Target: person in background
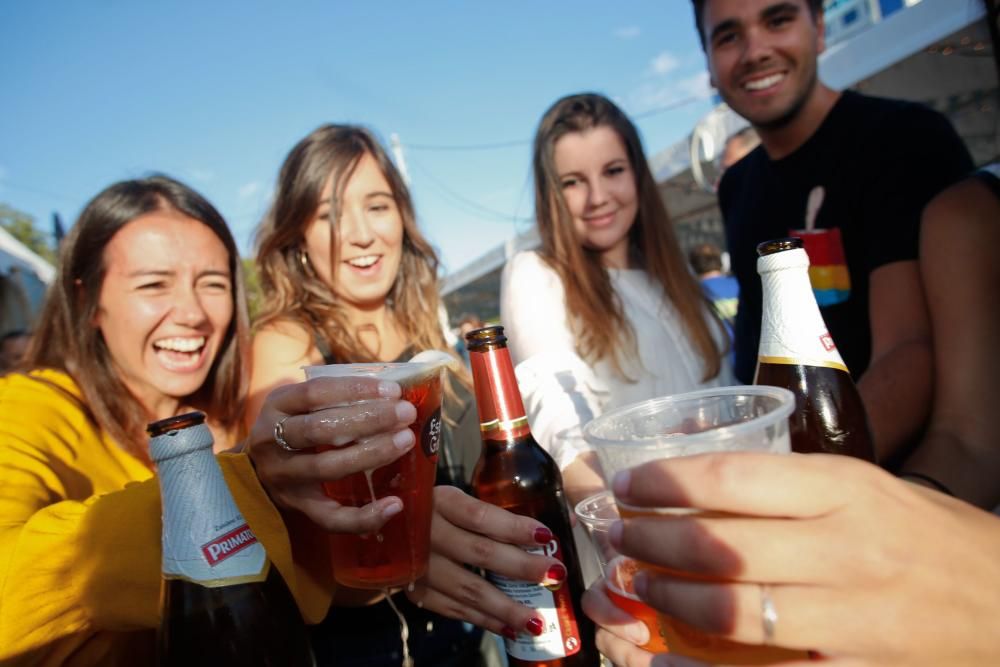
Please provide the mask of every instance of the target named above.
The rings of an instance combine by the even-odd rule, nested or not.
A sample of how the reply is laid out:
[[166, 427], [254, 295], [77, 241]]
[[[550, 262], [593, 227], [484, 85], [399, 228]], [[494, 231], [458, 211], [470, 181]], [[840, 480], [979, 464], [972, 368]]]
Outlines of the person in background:
[[458, 327], [458, 340], [456, 344], [456, 350], [463, 359], [467, 365], [470, 363], [468, 351], [465, 342], [465, 335], [474, 330], [484, 327], [485, 323], [477, 315], [470, 313], [465, 313], [459, 318]]
[[817, 59], [825, 44], [822, 0], [692, 0], [695, 23], [705, 51], [710, 78], [726, 103], [756, 129], [763, 144], [725, 171], [718, 190], [733, 271], [741, 288], [735, 328], [736, 377], [745, 382], [752, 382], [757, 356], [761, 315], [761, 287], [756, 271], [756, 244], [814, 225], [816, 231], [805, 239], [812, 263], [829, 280], [812, 284], [829, 329], [862, 394], [880, 461], [895, 465], [918, 440], [929, 416], [932, 392], [932, 336], [917, 263], [920, 214], [930, 198], [972, 170], [971, 158], [946, 118], [922, 105], [832, 90], [818, 79]]
[[22, 360], [28, 348], [31, 338], [30, 332], [19, 329], [10, 331], [0, 337], [0, 373], [6, 372], [16, 367]]
[[726, 140], [720, 159], [720, 168], [723, 173], [741, 159], [757, 147], [760, 143], [760, 138], [756, 130], [751, 126], [747, 126], [730, 135]]
[[[370, 131], [357, 126], [329, 124], [316, 129], [292, 147], [280, 170], [273, 205], [257, 231], [257, 261], [263, 298], [253, 345], [254, 363], [247, 420], [254, 419], [263, 396], [275, 387], [302, 379], [301, 367], [312, 364], [405, 361], [424, 349], [449, 350], [440, 320], [436, 254], [419, 230], [408, 188], [389, 156]], [[399, 622], [384, 595], [342, 588], [327, 618], [311, 632], [319, 664], [356, 665], [397, 665], [401, 654]], [[448, 369], [443, 402], [444, 430], [439, 459], [438, 483], [466, 487], [482, 447], [469, 374], [455, 354], [455, 363]], [[493, 653], [496, 644], [482, 641], [482, 632], [418, 607], [403, 594], [394, 597], [409, 622], [411, 646], [417, 665], [475, 665], [481, 658], [480, 646]]]
[[[235, 242], [219, 213], [197, 193], [171, 178], [158, 176], [113, 184], [90, 201], [62, 245], [60, 262], [21, 371], [0, 378], [0, 662], [6, 665], [152, 665], [160, 595], [160, 498], [144, 430], [148, 422], [194, 410], [204, 411], [216, 442], [219, 463], [240, 510], [292, 591], [307, 622], [318, 622], [329, 607], [332, 589], [322, 530], [363, 533], [378, 529], [400, 507], [400, 498], [384, 498], [362, 509], [340, 507], [315, 493], [320, 482], [388, 463], [403, 453], [396, 442], [414, 444], [408, 427], [416, 412], [395, 383], [324, 378], [279, 388], [266, 398], [248, 434], [243, 427], [249, 336], [244, 287]], [[555, 559], [529, 555], [513, 544], [536, 545], [542, 526], [448, 489], [435, 504], [430, 571], [417, 587], [427, 607], [500, 631], [526, 625], [532, 614], [458, 563], [508, 570], [507, 576], [542, 582]], [[279, 420], [290, 448], [309, 449], [317, 443], [365, 439], [367, 446], [287, 453], [273, 439]]]
[[733, 383], [726, 354], [726, 333], [687, 266], [649, 168], [637, 130], [621, 110], [602, 95], [587, 93], [562, 98], [546, 111], [537, 129], [533, 151], [536, 217], [542, 247], [515, 255], [504, 267], [501, 284], [501, 316], [534, 436], [551, 453], [562, 471], [567, 495], [573, 503], [604, 487], [594, 459], [578, 439], [558, 437], [611, 408], [645, 398]]
[[738, 306], [739, 296], [739, 285], [735, 278], [723, 272], [723, 268], [721, 252], [716, 244], [708, 243], [701, 243], [691, 249], [688, 256], [691, 267], [700, 281], [703, 289], [719, 316], [726, 325], [731, 334]]

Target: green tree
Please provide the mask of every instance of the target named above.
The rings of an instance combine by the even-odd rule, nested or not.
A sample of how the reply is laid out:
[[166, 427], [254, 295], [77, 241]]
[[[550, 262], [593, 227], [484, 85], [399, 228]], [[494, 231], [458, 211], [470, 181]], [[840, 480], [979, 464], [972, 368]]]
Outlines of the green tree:
[[56, 252], [50, 244], [46, 234], [38, 229], [32, 216], [17, 210], [5, 204], [0, 204], [0, 226], [28, 248], [52, 264], [56, 263]]
[[260, 308], [262, 296], [255, 262], [253, 258], [241, 258], [246, 287], [246, 291], [249, 313], [252, 321], [256, 318]]

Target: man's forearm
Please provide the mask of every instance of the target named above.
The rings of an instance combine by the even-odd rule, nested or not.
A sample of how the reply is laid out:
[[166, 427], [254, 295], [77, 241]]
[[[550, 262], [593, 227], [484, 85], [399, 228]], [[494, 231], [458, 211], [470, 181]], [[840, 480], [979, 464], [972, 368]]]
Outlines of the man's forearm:
[[899, 452], [904, 445], [919, 438], [928, 420], [932, 397], [933, 361], [930, 341], [917, 340], [902, 343], [875, 360], [860, 379], [858, 385], [867, 413], [879, 461], [885, 461]]

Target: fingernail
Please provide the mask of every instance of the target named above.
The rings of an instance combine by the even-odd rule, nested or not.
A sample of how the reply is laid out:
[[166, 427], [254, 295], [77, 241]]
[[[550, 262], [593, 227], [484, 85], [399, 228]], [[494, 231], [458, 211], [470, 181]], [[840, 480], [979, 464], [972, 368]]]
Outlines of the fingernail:
[[398, 398], [401, 394], [401, 388], [399, 384], [395, 382], [385, 381], [379, 381], [377, 391], [379, 396], [385, 398]]
[[634, 590], [637, 596], [643, 599], [646, 595], [648, 587], [648, 574], [640, 568], [635, 574], [633, 578], [633, 584]]
[[393, 443], [397, 449], [404, 452], [409, 450], [415, 442], [415, 438], [411, 430], [407, 428], [397, 432], [392, 437]]
[[403, 508], [402, 503], [398, 501], [394, 501], [389, 504], [382, 509], [381, 515], [385, 518], [389, 518], [401, 512]]
[[502, 636], [511, 641], [516, 641], [517, 637], [516, 631], [512, 628], [508, 626], [504, 626], [501, 631]]
[[567, 571], [565, 565], [558, 563], [553, 565], [546, 571], [545, 579], [542, 583], [546, 585], [557, 584], [564, 582], [567, 577]]
[[612, 489], [615, 496], [627, 496], [629, 491], [631, 472], [628, 470], [623, 470], [615, 474], [612, 483]]
[[396, 415], [400, 422], [406, 423], [410, 423], [416, 419], [416, 409], [409, 401], [401, 401], [396, 404], [395, 409]]
[[536, 637], [541, 636], [544, 630], [544, 622], [538, 618], [531, 618], [526, 624], [526, 628], [529, 633]]
[[617, 549], [620, 549], [622, 540], [623, 526], [623, 522], [620, 520], [615, 520], [610, 526], [608, 532], [608, 539], [611, 545]]
[[547, 527], [539, 527], [534, 530], [533, 537], [536, 543], [541, 544], [546, 544], [552, 540], [553, 536], [552, 532]]

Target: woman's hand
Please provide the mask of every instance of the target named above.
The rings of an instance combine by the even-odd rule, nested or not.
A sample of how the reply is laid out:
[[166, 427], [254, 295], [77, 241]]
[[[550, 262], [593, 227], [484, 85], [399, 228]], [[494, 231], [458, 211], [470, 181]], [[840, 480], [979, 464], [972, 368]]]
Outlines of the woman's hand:
[[[253, 462], [262, 485], [278, 508], [299, 511], [326, 531], [358, 534], [375, 531], [402, 509], [402, 500], [395, 496], [386, 497], [359, 508], [342, 506], [325, 495], [321, 482], [339, 479], [362, 470], [376, 468], [392, 462], [414, 446], [415, 438], [408, 426], [417, 416], [412, 403], [399, 400], [401, 393], [399, 384], [360, 377], [338, 378], [322, 377], [277, 388], [268, 395], [252, 428], [245, 448]], [[288, 446], [298, 451], [286, 451], [276, 441], [277, 430]], [[329, 450], [318, 452], [312, 448], [329, 445]]]
[[[824, 455], [779, 455], [732, 453], [688, 457], [651, 462], [616, 476], [614, 490], [618, 498], [637, 506], [692, 507], [729, 516], [634, 517], [611, 527], [611, 542], [624, 553], [644, 561], [715, 581], [640, 574], [635, 579], [636, 593], [654, 607], [708, 632], [743, 642], [818, 650], [831, 665], [904, 665], [991, 664], [1000, 653], [1000, 637], [991, 627], [1000, 616], [1000, 519], [948, 496], [896, 479], [875, 466], [847, 457]], [[777, 615], [768, 638], [762, 612], [767, 594]], [[683, 664], [666, 655], [655, 658], [653, 665]]]
[[536, 612], [508, 597], [481, 576], [462, 565], [483, 569], [517, 580], [551, 583], [566, 580], [566, 568], [555, 558], [527, 553], [521, 546], [539, 548], [551, 540], [552, 534], [542, 523], [528, 517], [517, 515], [469, 496], [455, 487], [439, 486], [434, 488], [435, 498], [431, 535], [431, 553], [428, 572], [407, 594], [413, 602], [447, 617], [466, 621], [512, 639], [518, 632], [541, 634], [543, 622]]
[[639, 647], [649, 641], [649, 630], [645, 625], [616, 606], [607, 596], [603, 578], [596, 581], [585, 593], [582, 600], [584, 611], [597, 625], [596, 642], [598, 650], [618, 667], [650, 667], [655, 655]]

